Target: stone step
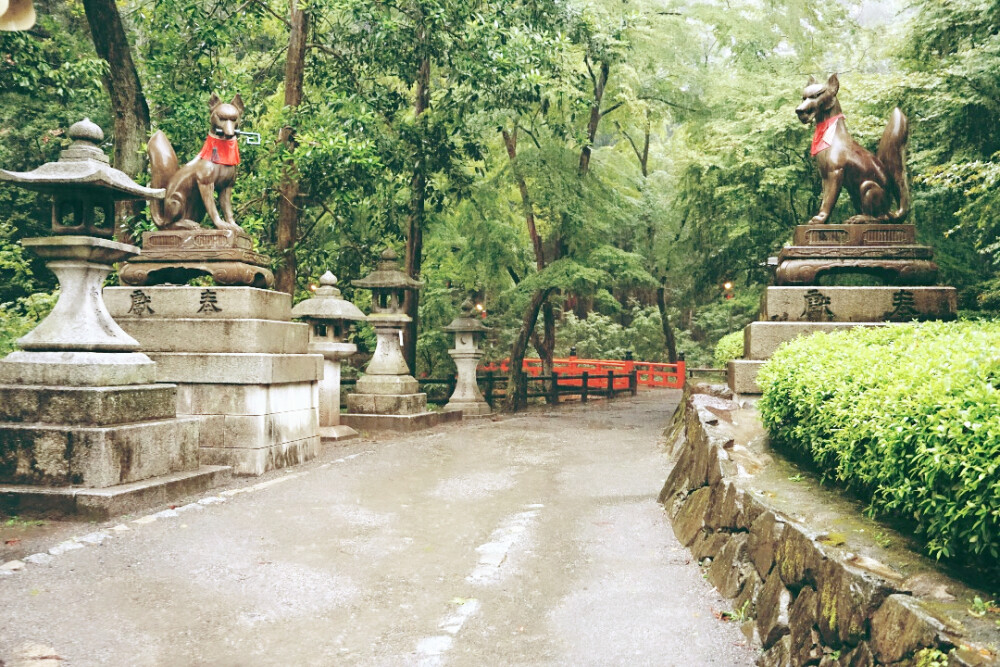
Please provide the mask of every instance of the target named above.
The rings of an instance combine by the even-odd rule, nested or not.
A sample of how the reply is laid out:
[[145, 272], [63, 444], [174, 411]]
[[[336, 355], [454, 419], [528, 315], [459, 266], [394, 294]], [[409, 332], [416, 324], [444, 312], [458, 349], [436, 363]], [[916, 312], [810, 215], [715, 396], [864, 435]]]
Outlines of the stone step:
[[427, 393], [399, 394], [380, 394], [352, 393], [347, 396], [347, 409], [349, 413], [371, 415], [405, 415], [409, 416], [423, 413], [427, 411]]
[[176, 414], [175, 385], [167, 384], [148, 384], [114, 387], [60, 387], [0, 385], [0, 420], [11, 423], [42, 423], [66, 425], [104, 426], [173, 418]]
[[446, 412], [427, 412], [410, 415], [341, 414], [341, 422], [363, 433], [369, 433], [385, 431], [408, 432], [434, 427], [440, 424], [454, 422], [462, 420], [462, 413], [458, 411]]
[[744, 359], [753, 360], [768, 360], [781, 344], [799, 337], [819, 332], [829, 332], [841, 330], [848, 330], [859, 326], [868, 327], [886, 326], [891, 323], [877, 322], [753, 322], [744, 329]]
[[159, 506], [166, 506], [185, 497], [198, 494], [225, 483], [230, 477], [232, 470], [229, 466], [202, 465], [194, 469], [171, 473], [136, 482], [104, 488], [68, 487], [63, 488], [28, 485], [0, 485], [0, 511], [10, 516], [30, 517], [35, 516], [71, 516], [75, 518], [99, 521], [115, 516]]
[[308, 336], [309, 328], [307, 324], [260, 319], [194, 319], [190, 318], [158, 319], [139, 317], [119, 317], [115, 320], [130, 335], [139, 341], [143, 352], [227, 353], [237, 351], [241, 353], [302, 354], [308, 352]]
[[957, 310], [957, 293], [954, 287], [836, 286], [824, 287], [790, 286], [772, 286], [767, 289], [762, 305], [761, 319], [769, 321], [855, 322], [908, 321], [916, 319], [927, 320], [949, 320], [955, 317]]
[[157, 365], [157, 377], [160, 382], [172, 382], [180, 384], [255, 385], [318, 381], [323, 375], [323, 355], [305, 354], [228, 353], [189, 353], [155, 352], [148, 355]]
[[760, 395], [761, 391], [756, 381], [757, 374], [759, 370], [765, 362], [758, 360], [746, 360], [741, 359], [730, 361], [727, 368], [727, 383], [730, 389], [737, 394], [742, 395]]
[[161, 475], [193, 469], [198, 466], [199, 418], [176, 418], [105, 427], [94, 427], [0, 423], [0, 483], [59, 486], [78, 485], [94, 488], [103, 488], [139, 481]]
[[104, 299], [110, 313], [116, 320], [121, 317], [137, 317], [160, 320], [182, 318], [217, 319], [261, 319], [287, 322], [291, 320], [291, 297], [287, 293], [251, 287], [201, 287], [179, 286], [154, 286], [150, 287], [104, 287]]

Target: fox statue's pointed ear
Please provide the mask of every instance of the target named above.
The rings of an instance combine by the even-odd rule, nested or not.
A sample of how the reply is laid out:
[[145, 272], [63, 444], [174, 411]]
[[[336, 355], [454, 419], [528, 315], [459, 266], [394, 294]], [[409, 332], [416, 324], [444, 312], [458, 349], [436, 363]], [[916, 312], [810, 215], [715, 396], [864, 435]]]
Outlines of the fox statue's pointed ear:
[[818, 82], [814, 76], [810, 75], [807, 82], [807, 86], [809, 86], [817, 84]]
[[217, 93], [213, 92], [210, 98], [209, 103], [209, 109], [213, 109], [221, 103], [221, 100]]
[[236, 107], [241, 115], [244, 110], [244, 104], [240, 95], [236, 94], [232, 99], [230, 103], [231, 104]]
[[839, 81], [837, 73], [831, 75], [827, 83], [828, 90], [832, 95], [836, 95], [839, 91]]

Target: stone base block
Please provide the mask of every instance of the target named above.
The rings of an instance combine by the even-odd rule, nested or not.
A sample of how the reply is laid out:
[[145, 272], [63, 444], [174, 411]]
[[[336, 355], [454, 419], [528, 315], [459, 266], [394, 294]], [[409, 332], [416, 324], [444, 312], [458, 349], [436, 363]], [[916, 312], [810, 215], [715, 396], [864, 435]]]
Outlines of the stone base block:
[[368, 373], [358, 380], [356, 386], [356, 393], [374, 395], [416, 395], [419, 391], [419, 382], [410, 375], [379, 375]]
[[778, 286], [767, 288], [761, 311], [761, 319], [775, 321], [810, 321], [865, 322], [927, 320], [949, 320], [955, 317], [957, 310], [957, 293], [954, 287], [904, 287], [879, 286], [839, 287]]
[[913, 245], [916, 240], [916, 228], [914, 224], [879, 224], [821, 224], [797, 225], [794, 230], [793, 246], [882, 246]]
[[744, 358], [752, 360], [768, 360], [781, 344], [799, 337], [819, 332], [830, 332], [840, 330], [846, 330], [861, 326], [869, 327], [884, 326], [888, 323], [875, 322], [753, 322], [744, 329]]
[[65, 352], [43, 352], [17, 350], [0, 360], [0, 383], [14, 385], [60, 386], [118, 386], [138, 384], [151, 384], [156, 382], [156, 366], [149, 357], [141, 353]]
[[326, 445], [332, 443], [355, 438], [359, 436], [358, 432], [354, 428], [341, 424], [341, 425], [322, 427], [319, 429], [322, 444]]
[[410, 432], [429, 428], [444, 423], [456, 422], [462, 419], [462, 412], [425, 412], [420, 414], [406, 415], [342, 414], [341, 419], [342, 423], [350, 426], [358, 431], [371, 433], [385, 431]]
[[779, 263], [775, 275], [775, 283], [784, 286], [804, 286], [828, 284], [843, 275], [860, 275], [869, 277], [874, 281], [886, 285], [904, 286], [933, 285], [937, 278], [938, 267], [933, 261], [924, 259], [889, 259], [867, 258], [842, 259], [833, 257], [820, 259], [782, 259], [779, 255]]
[[198, 467], [198, 420], [190, 417], [106, 427], [90, 427], [32, 424], [0, 423], [0, 483], [58, 486], [79, 485], [95, 488], [102, 488], [139, 481], [160, 475], [194, 469]]
[[764, 361], [750, 360], [734, 360], [729, 362], [727, 369], [727, 382], [730, 389], [737, 394], [744, 395], [760, 395], [761, 391], [756, 381], [757, 374]]
[[268, 385], [264, 384], [187, 384], [177, 385], [177, 410], [178, 414], [199, 415], [266, 415], [316, 407], [318, 403], [316, 383], [307, 381]]
[[41, 516], [55, 518], [63, 516], [98, 521], [152, 507], [169, 504], [186, 496], [198, 494], [225, 483], [231, 475], [230, 467], [202, 465], [196, 469], [157, 476], [146, 480], [99, 489], [82, 487], [67, 487], [59, 488], [39, 486], [9, 485], [0, 485], [0, 513], [24, 517]]
[[263, 385], [318, 381], [322, 376], [323, 356], [310, 354], [176, 353], [159, 352], [148, 355], [157, 363], [157, 377], [160, 382], [174, 382], [180, 384], [237, 385], [242, 384]]
[[[139, 261], [126, 262], [119, 269], [119, 278], [123, 284], [137, 286], [156, 285], [168, 283], [183, 284], [194, 278], [209, 276], [219, 285], [228, 286], [252, 286], [256, 288], [266, 288], [274, 286], [274, 277], [270, 269], [261, 264], [237, 261], [227, 261], [199, 260], [195, 257], [162, 262], [142, 261], [140, 256]], [[242, 253], [250, 260], [260, 256], [255, 253]]]
[[238, 351], [242, 353], [254, 353], [293, 354], [304, 353], [308, 348], [308, 324], [259, 319], [208, 319], [180, 318], [176, 319], [121, 317], [116, 320], [123, 330], [141, 342], [143, 351], [148, 352], [223, 353]]
[[349, 413], [371, 415], [416, 415], [425, 413], [427, 409], [426, 393], [419, 393], [396, 395], [389, 395], [357, 393], [347, 395], [347, 409]]
[[278, 443], [258, 448], [234, 447], [202, 447], [199, 453], [201, 462], [208, 464], [230, 466], [234, 475], [251, 476], [259, 476], [271, 470], [301, 464], [317, 456], [320, 451], [320, 435], [315, 435], [295, 441]]
[[0, 385], [0, 419], [6, 422], [94, 426], [107, 426], [173, 418], [176, 414], [175, 385], [167, 384], [148, 384], [113, 387], [88, 387]]
[[289, 322], [291, 318], [291, 297], [287, 293], [251, 287], [213, 287], [209, 288], [185, 286], [151, 286], [138, 289], [133, 287], [108, 287], [104, 289], [104, 299], [110, 313], [115, 319], [135, 317], [145, 319], [172, 319], [187, 318], [232, 320], [237, 319], [259, 319]]
[[489, 404], [484, 401], [460, 401], [452, 400], [442, 409], [446, 412], [453, 412], [457, 411], [462, 413], [464, 418], [489, 416], [492, 413]]

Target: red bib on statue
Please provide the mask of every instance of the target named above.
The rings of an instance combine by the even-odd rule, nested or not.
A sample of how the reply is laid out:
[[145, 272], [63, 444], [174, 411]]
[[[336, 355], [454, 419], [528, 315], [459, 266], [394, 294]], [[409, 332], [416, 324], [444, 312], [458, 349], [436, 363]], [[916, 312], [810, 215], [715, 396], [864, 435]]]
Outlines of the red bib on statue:
[[814, 156], [832, 145], [833, 136], [836, 130], [836, 125], [838, 120], [845, 117], [843, 114], [839, 114], [817, 123], [811, 147], [811, 155]]
[[217, 164], [229, 166], [239, 165], [240, 159], [238, 145], [238, 141], [235, 137], [231, 139], [223, 139], [209, 135], [206, 139], [205, 143], [198, 156], [199, 158], [210, 161]]

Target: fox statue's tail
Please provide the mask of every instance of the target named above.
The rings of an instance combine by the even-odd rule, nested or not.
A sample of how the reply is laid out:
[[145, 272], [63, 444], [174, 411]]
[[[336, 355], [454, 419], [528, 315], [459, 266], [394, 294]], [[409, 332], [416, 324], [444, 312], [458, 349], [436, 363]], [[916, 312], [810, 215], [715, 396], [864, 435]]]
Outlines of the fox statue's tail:
[[903, 222], [907, 216], [910, 208], [910, 195], [906, 167], [906, 161], [908, 133], [908, 120], [899, 108], [894, 108], [879, 144], [877, 152], [877, 157], [885, 169], [888, 178], [891, 194], [899, 203], [898, 210], [888, 213], [888, 219], [894, 222]]
[[[151, 177], [150, 182], [150, 188], [166, 188], [169, 181], [179, 168], [177, 157], [169, 141], [162, 131], [156, 131], [149, 140], [147, 144], [147, 152], [149, 160]], [[163, 212], [163, 200], [151, 200], [149, 204], [152, 217], [155, 225], [159, 228], [163, 228], [167, 222]]]

